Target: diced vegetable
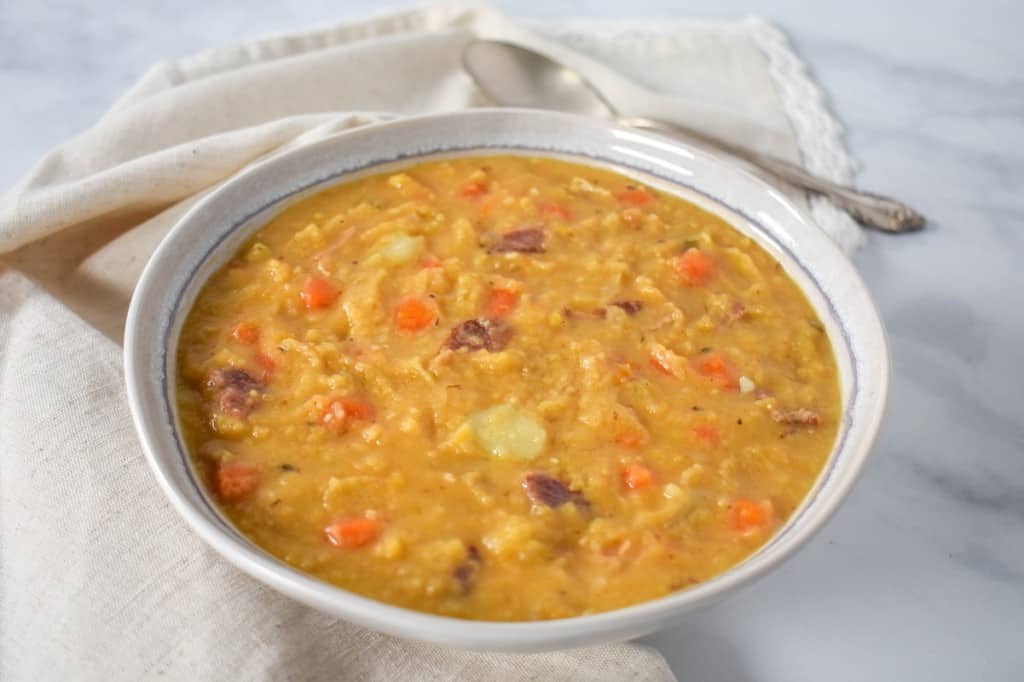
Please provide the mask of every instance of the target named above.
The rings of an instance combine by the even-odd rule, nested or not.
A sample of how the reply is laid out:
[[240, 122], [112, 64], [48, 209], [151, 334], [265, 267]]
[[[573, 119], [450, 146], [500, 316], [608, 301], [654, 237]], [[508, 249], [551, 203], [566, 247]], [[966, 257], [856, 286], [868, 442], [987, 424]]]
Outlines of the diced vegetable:
[[440, 268], [443, 264], [440, 258], [431, 254], [423, 257], [420, 261], [420, 267], [425, 269], [432, 268]]
[[463, 197], [471, 199], [477, 199], [485, 195], [489, 190], [489, 186], [486, 181], [474, 180], [465, 185], [459, 190], [459, 194]]
[[417, 332], [429, 327], [437, 318], [436, 308], [425, 299], [418, 297], [408, 297], [399, 302], [395, 314], [395, 323], [398, 328], [407, 332]]
[[513, 290], [505, 288], [495, 287], [490, 291], [487, 303], [486, 314], [490, 317], [503, 317], [509, 314], [515, 307], [518, 300], [518, 293]]
[[710, 353], [699, 356], [694, 363], [700, 373], [711, 381], [716, 386], [723, 389], [731, 389], [739, 387], [736, 372], [728, 362], [720, 355], [716, 353]]
[[633, 449], [637, 448], [640, 444], [641, 440], [641, 435], [635, 430], [630, 429], [630, 430], [621, 431], [615, 436], [614, 441], [619, 445], [626, 448]]
[[468, 420], [478, 443], [485, 451], [498, 458], [506, 458], [524, 460], [531, 460], [540, 455], [546, 446], [547, 436], [545, 429], [539, 421], [520, 407], [506, 404], [503, 404], [474, 413]]
[[715, 272], [715, 263], [711, 256], [705, 252], [695, 248], [688, 248], [676, 261], [676, 269], [683, 283], [689, 286], [704, 286], [710, 282]]
[[740, 376], [738, 382], [739, 389], [741, 393], [750, 393], [754, 391], [756, 387], [754, 382], [746, 376]]
[[367, 402], [352, 398], [342, 398], [340, 401], [344, 409], [346, 416], [350, 417], [357, 420], [372, 421], [374, 414], [372, 407]]
[[260, 471], [254, 466], [238, 462], [221, 462], [217, 468], [215, 478], [216, 490], [221, 500], [225, 502], [235, 502], [245, 499], [258, 487], [261, 478]]
[[328, 307], [334, 302], [338, 295], [338, 291], [334, 285], [326, 279], [321, 277], [313, 277], [308, 280], [300, 291], [300, 297], [308, 310], [319, 310]]
[[671, 368], [667, 366], [659, 356], [652, 353], [649, 358], [649, 365], [662, 374], [669, 376], [673, 375]]
[[543, 204], [540, 208], [541, 215], [545, 218], [550, 219], [559, 219], [563, 221], [569, 221], [571, 218], [571, 212], [567, 207], [557, 204], [551, 203]]
[[738, 530], [744, 532], [760, 529], [767, 525], [771, 516], [771, 502], [765, 501], [760, 502], [743, 498], [738, 498], [731, 504], [733, 526]]
[[640, 490], [648, 488], [654, 483], [655, 478], [653, 472], [647, 467], [641, 464], [632, 463], [625, 466], [620, 473], [623, 486], [631, 490]]
[[634, 206], [643, 206], [652, 202], [655, 197], [649, 192], [643, 188], [629, 187], [615, 195], [617, 200], [622, 203]]
[[324, 410], [322, 417], [322, 421], [325, 425], [342, 432], [348, 431], [354, 421], [361, 421], [368, 422], [373, 421], [375, 414], [371, 405], [363, 400], [351, 397], [342, 397], [331, 401]]
[[263, 352], [257, 352], [255, 355], [256, 362], [262, 370], [262, 379], [265, 384], [268, 381], [276, 368], [277, 364], [274, 358]]
[[338, 520], [328, 525], [324, 531], [326, 537], [329, 542], [337, 547], [349, 549], [362, 547], [369, 544], [375, 540], [378, 534], [378, 522], [372, 519], [364, 518], [350, 518]]
[[233, 338], [237, 341], [244, 344], [252, 345], [258, 342], [260, 334], [259, 328], [255, 323], [246, 321], [236, 324], [233, 328], [231, 333]]
[[714, 424], [704, 423], [693, 427], [692, 431], [695, 437], [700, 441], [708, 445], [716, 445], [719, 441], [720, 436], [719, 429]]
[[397, 266], [409, 263], [418, 258], [425, 248], [425, 239], [421, 236], [413, 236], [403, 233], [398, 233], [387, 238], [377, 249], [375, 253], [385, 264]]

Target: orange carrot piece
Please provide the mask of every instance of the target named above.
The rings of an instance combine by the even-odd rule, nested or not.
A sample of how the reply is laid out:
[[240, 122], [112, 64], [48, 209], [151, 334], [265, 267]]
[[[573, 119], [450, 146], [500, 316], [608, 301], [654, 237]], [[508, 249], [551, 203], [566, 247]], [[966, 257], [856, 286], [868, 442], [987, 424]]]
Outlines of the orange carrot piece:
[[543, 204], [540, 208], [541, 215], [545, 218], [552, 219], [559, 219], [563, 221], [569, 221], [571, 218], [571, 213], [569, 209], [562, 205], [551, 203]]
[[324, 425], [341, 432], [347, 431], [349, 423], [347, 417], [344, 405], [340, 400], [333, 400], [328, 403], [321, 416], [321, 420]]
[[259, 341], [260, 332], [259, 328], [255, 323], [246, 321], [236, 324], [233, 328], [231, 333], [233, 338], [237, 341], [244, 344], [251, 345], [255, 344]]
[[634, 206], [643, 206], [648, 204], [654, 200], [654, 195], [642, 188], [630, 187], [614, 195], [622, 203]]
[[338, 291], [334, 285], [325, 278], [317, 277], [313, 277], [306, 282], [300, 291], [300, 297], [308, 310], [317, 310], [325, 308], [331, 305], [338, 296]]
[[516, 306], [518, 299], [518, 293], [510, 289], [495, 287], [490, 291], [486, 307], [486, 312], [489, 317], [503, 317], [509, 314]]
[[422, 258], [420, 262], [420, 267], [424, 269], [434, 268], [438, 268], [442, 267], [442, 263], [441, 259], [434, 255], [427, 255]]
[[768, 524], [771, 514], [771, 507], [769, 501], [760, 502], [744, 498], [738, 498], [731, 503], [733, 527], [742, 532], [763, 528]]
[[719, 441], [720, 437], [719, 429], [714, 424], [704, 423], [693, 427], [692, 431], [695, 437], [700, 441], [708, 445], [717, 445]]
[[721, 356], [713, 352], [696, 358], [695, 364], [698, 371], [716, 386], [723, 389], [732, 389], [738, 387], [738, 376], [732, 366]]
[[378, 524], [375, 520], [364, 518], [341, 519], [330, 524], [324, 529], [325, 536], [330, 543], [338, 547], [350, 549], [362, 547], [374, 541], [378, 533]]
[[463, 186], [459, 191], [460, 196], [471, 199], [478, 199], [489, 192], [489, 185], [485, 182], [473, 181]]
[[346, 416], [354, 420], [367, 421], [372, 421], [374, 418], [374, 411], [370, 404], [363, 400], [355, 398], [340, 398], [340, 402]]
[[256, 362], [260, 367], [262, 371], [264, 381], [269, 380], [277, 366], [277, 364], [273, 357], [265, 353], [258, 351], [255, 355]]
[[641, 441], [641, 435], [636, 431], [631, 429], [618, 433], [613, 440], [619, 445], [630, 449], [634, 449], [638, 447]]
[[620, 474], [623, 486], [631, 490], [641, 490], [650, 487], [654, 482], [654, 474], [649, 468], [641, 464], [632, 463], [623, 467]]
[[436, 312], [433, 306], [421, 297], [408, 297], [401, 300], [396, 308], [395, 317], [396, 326], [400, 329], [407, 332], [414, 332], [421, 331], [431, 325], [437, 318]]
[[221, 462], [217, 468], [215, 478], [216, 491], [221, 500], [225, 502], [236, 502], [245, 498], [257, 488], [261, 479], [260, 471], [254, 466], [238, 462]]
[[696, 248], [689, 248], [680, 256], [676, 260], [675, 264], [677, 272], [684, 284], [688, 286], [704, 286], [710, 282], [715, 272], [715, 263], [711, 256]]
[[362, 421], [366, 422], [373, 421], [375, 417], [375, 413], [371, 405], [363, 400], [351, 397], [345, 397], [332, 400], [328, 403], [321, 416], [321, 420], [324, 425], [343, 433], [351, 427], [353, 421]]

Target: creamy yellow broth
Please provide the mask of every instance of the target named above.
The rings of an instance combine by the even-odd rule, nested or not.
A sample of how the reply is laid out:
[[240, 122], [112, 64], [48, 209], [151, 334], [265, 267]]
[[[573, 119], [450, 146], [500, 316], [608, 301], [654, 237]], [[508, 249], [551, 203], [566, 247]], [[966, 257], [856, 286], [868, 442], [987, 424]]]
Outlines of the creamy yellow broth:
[[826, 333], [804, 296], [769, 254], [710, 212], [606, 170], [544, 158], [478, 157], [425, 163], [325, 189], [284, 209], [205, 285], [183, 329], [179, 345], [178, 412], [196, 467], [223, 511], [246, 536], [279, 559], [340, 587], [403, 607], [470, 619], [503, 620], [551, 619], [609, 610], [666, 595], [713, 577], [746, 558], [783, 524], [814, 484], [832, 448], [840, 416], [837, 370]]

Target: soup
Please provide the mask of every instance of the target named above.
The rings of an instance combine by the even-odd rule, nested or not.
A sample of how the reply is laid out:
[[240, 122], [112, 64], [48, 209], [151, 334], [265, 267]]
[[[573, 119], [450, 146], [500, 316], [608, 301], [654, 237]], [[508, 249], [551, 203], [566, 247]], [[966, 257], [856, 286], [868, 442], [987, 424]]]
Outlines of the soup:
[[493, 156], [432, 161], [330, 187], [285, 207], [204, 286], [182, 330], [178, 350], [177, 396], [180, 422], [197, 471], [224, 514], [254, 543], [290, 565], [342, 588], [398, 606], [467, 619], [514, 621], [560, 618], [605, 611], [664, 596], [719, 575], [763, 545], [803, 501], [831, 453], [841, 415], [837, 369], [825, 329], [799, 288], [765, 250], [709, 211], [613, 172], [548, 158]]

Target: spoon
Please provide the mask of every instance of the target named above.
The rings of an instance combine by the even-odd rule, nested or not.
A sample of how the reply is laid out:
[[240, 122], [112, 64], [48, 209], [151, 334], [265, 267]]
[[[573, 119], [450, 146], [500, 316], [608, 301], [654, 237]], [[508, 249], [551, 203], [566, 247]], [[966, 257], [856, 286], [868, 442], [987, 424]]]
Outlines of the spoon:
[[677, 124], [649, 118], [623, 116], [601, 93], [598, 89], [578, 72], [534, 50], [513, 43], [480, 39], [467, 44], [462, 53], [463, 67], [488, 96], [500, 105], [557, 110], [610, 119], [626, 126], [693, 140], [746, 161], [795, 186], [827, 197], [861, 223], [887, 232], [898, 233], [921, 229], [926, 219], [906, 205], [893, 199], [841, 185], [812, 174], [798, 165], [777, 157], [752, 150]]

